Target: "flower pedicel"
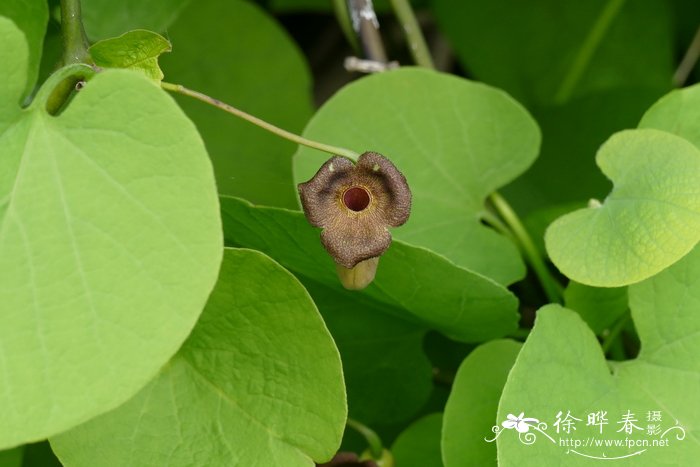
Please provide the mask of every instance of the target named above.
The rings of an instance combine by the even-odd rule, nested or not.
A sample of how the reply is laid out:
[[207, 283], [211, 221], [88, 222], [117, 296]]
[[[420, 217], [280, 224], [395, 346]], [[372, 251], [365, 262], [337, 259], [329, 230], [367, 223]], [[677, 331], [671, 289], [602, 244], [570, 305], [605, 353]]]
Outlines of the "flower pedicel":
[[379, 258], [391, 244], [391, 236], [387, 228], [403, 225], [409, 217], [411, 205], [411, 193], [404, 176], [386, 157], [374, 152], [364, 152], [355, 164], [347, 158], [335, 156], [327, 161], [309, 181], [298, 185], [302, 205], [307, 218], [312, 225], [322, 228], [321, 239], [323, 245], [336, 262], [339, 278], [346, 288], [356, 290], [365, 288], [374, 278]]

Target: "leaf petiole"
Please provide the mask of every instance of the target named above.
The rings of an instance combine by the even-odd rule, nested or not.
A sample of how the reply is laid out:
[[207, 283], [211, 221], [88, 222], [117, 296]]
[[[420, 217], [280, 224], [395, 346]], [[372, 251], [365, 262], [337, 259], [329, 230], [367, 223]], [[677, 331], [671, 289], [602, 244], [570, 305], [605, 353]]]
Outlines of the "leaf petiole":
[[498, 192], [494, 192], [488, 197], [500, 216], [509, 228], [526, 260], [530, 265], [537, 276], [548, 299], [552, 303], [560, 303], [562, 295], [562, 287], [554, 278], [545, 263], [529, 234], [514, 211], [508, 203]]
[[435, 67], [428, 47], [410, 3], [406, 0], [390, 0], [393, 9], [406, 35], [409, 50], [413, 58], [417, 65], [427, 68], [434, 69]]

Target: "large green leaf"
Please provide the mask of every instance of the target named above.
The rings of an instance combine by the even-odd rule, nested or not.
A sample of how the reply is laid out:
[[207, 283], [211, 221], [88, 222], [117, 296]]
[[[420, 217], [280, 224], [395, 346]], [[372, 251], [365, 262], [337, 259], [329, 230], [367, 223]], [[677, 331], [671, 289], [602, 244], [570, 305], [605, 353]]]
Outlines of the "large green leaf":
[[[354, 292], [337, 290], [304, 280], [305, 284], [321, 313], [340, 351], [348, 396], [349, 416], [369, 425], [403, 422], [415, 416], [427, 401], [432, 388], [432, 367], [423, 351], [423, 339], [426, 332], [425, 328], [392, 316], [381, 306]], [[389, 313], [398, 314], [400, 309]]]
[[[412, 215], [405, 226], [392, 234], [398, 239], [428, 248], [447, 257], [457, 264], [488, 276], [503, 284], [508, 284], [524, 277], [524, 266], [514, 243], [479, 223], [486, 196], [522, 173], [534, 160], [538, 152], [540, 137], [536, 123], [520, 105], [503, 92], [478, 83], [424, 69], [406, 68], [364, 78], [344, 88], [329, 100], [315, 115], [303, 133], [308, 138], [351, 148], [359, 152], [370, 150], [379, 152], [391, 159], [406, 177], [413, 193]], [[310, 179], [328, 156], [302, 146], [295, 155], [295, 180], [301, 182]]]
[[[700, 399], [700, 363], [697, 357], [700, 352], [700, 247], [667, 270], [629, 289], [632, 315], [641, 340], [641, 350], [637, 359], [614, 365], [611, 373], [596, 338], [579, 316], [569, 310], [553, 305], [540, 309], [535, 325], [508, 378], [499, 407], [498, 423], [505, 420], [508, 414], [525, 414], [547, 424], [520, 436], [516, 430], [502, 430], [498, 438], [499, 465], [520, 467], [549, 465], [590, 466], [592, 461], [582, 455], [604, 457], [632, 456], [627, 461], [617, 460], [617, 464], [634, 466], [693, 465], [700, 454]], [[553, 426], [559, 410], [563, 420], [568, 412], [581, 421], [572, 420], [576, 429], [566, 434], [563, 425]], [[598, 440], [646, 440], [648, 446], [638, 444], [628, 447], [597, 445]], [[606, 410], [607, 425], [588, 425], [589, 414]], [[629, 410], [640, 429], [630, 427], [633, 433], [627, 433], [622, 419]], [[581, 440], [581, 446], [561, 444], [563, 440]], [[650, 412], [659, 411], [660, 421], [649, 420]], [[668, 446], [652, 446], [653, 440], [667, 440]], [[654, 425], [654, 434], [649, 434], [649, 425]]]
[[665, 96], [652, 106], [644, 115], [639, 125], [640, 128], [654, 128], [675, 134], [688, 140], [700, 149], [700, 83], [687, 88], [673, 91]]
[[446, 467], [473, 466], [483, 467], [496, 465], [496, 445], [485, 442], [485, 438], [491, 438], [491, 428], [498, 409], [498, 403], [509, 372], [522, 345], [512, 340], [497, 340], [485, 344], [477, 348], [464, 360], [457, 373], [445, 410], [442, 431], [442, 457]]
[[122, 70], [105, 72], [93, 77], [60, 116], [49, 115], [45, 109], [47, 98], [61, 78], [90, 70], [80, 65], [61, 70], [44, 85], [29, 109], [18, 107], [27, 60], [23, 34], [8, 21], [0, 18], [0, 54], [7, 69], [16, 70], [0, 83], [0, 248], [0, 435], [0, 448], [44, 438], [119, 405], [141, 388], [180, 346], [193, 326], [215, 281], [222, 252], [221, 224], [212, 169], [203, 144], [194, 127], [169, 96], [137, 73]]
[[[178, 83], [226, 102], [289, 131], [299, 132], [311, 115], [311, 85], [309, 73], [302, 54], [283, 29], [257, 6], [243, 1], [202, 0], [192, 3], [168, 30], [168, 36], [173, 45], [173, 52], [163, 57], [161, 62], [167, 81]], [[296, 206], [291, 171], [291, 158], [295, 145], [218, 109], [187, 97], [180, 97], [177, 101], [196, 124], [204, 139], [214, 164], [220, 193], [240, 196], [257, 203], [290, 207]], [[213, 26], [214, 21], [226, 27]]]
[[391, 448], [392, 453], [397, 467], [443, 467], [440, 450], [440, 434], [443, 421], [443, 417], [441, 413], [435, 413], [423, 417], [412, 424], [398, 436]]
[[565, 215], [553, 223], [546, 232], [545, 241], [550, 258], [561, 271], [572, 279], [587, 285], [611, 287], [627, 285], [650, 277], [677, 261], [690, 251], [700, 238], [700, 150], [684, 139], [662, 131], [644, 129], [623, 131], [612, 136], [599, 150], [596, 160], [601, 169], [613, 182], [614, 188], [603, 203]]
[[151, 383], [124, 405], [51, 440], [55, 452], [67, 467], [94, 466], [97, 459], [100, 466], [279, 466], [314, 466], [312, 459], [320, 462], [330, 459], [340, 444], [346, 416], [345, 394], [339, 354], [309, 295], [291, 274], [261, 253], [248, 250], [227, 250], [217, 284], [197, 325], [182, 348]]
[[543, 103], [563, 103], [574, 97], [601, 90], [630, 85], [669, 88], [673, 71], [673, 49], [670, 12], [667, 3], [654, 0], [589, 0], [575, 3], [556, 0], [536, 0], [525, 2], [514, 0], [496, 0], [487, 2], [475, 0], [434, 0], [433, 5], [439, 23], [450, 39], [462, 63], [479, 79], [504, 89], [526, 102]]
[[86, 32], [90, 39], [94, 41], [118, 36], [130, 30], [137, 29], [145, 29], [160, 32], [166, 32], [172, 23], [191, 0], [124, 0], [120, 1], [106, 0], [81, 0], [83, 20]]
[[[14, 49], [5, 45], [5, 53], [12, 53], [21, 56], [28, 53], [28, 59], [25, 67], [18, 69], [11, 68], [9, 59], [4, 59], [0, 62], [3, 66], [3, 80], [12, 81], [12, 77], [6, 75], [12, 73], [27, 73], [15, 81], [24, 85], [24, 91], [20, 97], [23, 98], [32, 91], [36, 82], [42, 54], [43, 42], [48, 20], [48, 8], [46, 0], [1, 0], [0, 5], [0, 17], [6, 17], [13, 21], [18, 28], [24, 33], [26, 43], [21, 49]], [[10, 39], [2, 37], [1, 44]], [[25, 51], [28, 45], [28, 52]]]
[[[478, 342], [505, 335], [517, 327], [517, 300], [507, 289], [491, 280], [469, 270], [458, 267], [443, 257], [422, 248], [395, 241], [380, 261], [375, 281], [364, 291], [355, 293], [391, 306], [381, 308], [388, 311], [398, 309], [403, 319], [416, 320], [441, 331], [458, 340]], [[311, 227], [302, 213], [277, 208], [255, 207], [245, 201], [229, 197], [221, 197], [222, 211], [226, 243], [257, 249], [266, 253], [294, 272], [330, 287], [340, 288], [333, 261], [321, 246], [318, 230]]]

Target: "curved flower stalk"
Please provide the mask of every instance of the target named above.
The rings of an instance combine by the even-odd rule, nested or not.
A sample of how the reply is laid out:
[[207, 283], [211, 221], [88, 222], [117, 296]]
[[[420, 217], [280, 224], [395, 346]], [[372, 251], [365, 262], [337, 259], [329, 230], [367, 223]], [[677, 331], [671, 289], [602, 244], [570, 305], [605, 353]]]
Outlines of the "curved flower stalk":
[[356, 290], [366, 287], [374, 278], [379, 258], [391, 244], [391, 235], [387, 228], [403, 225], [410, 215], [411, 203], [411, 193], [404, 176], [386, 157], [374, 152], [366, 152], [358, 158], [357, 164], [346, 158], [336, 156], [328, 160], [309, 181], [298, 186], [302, 205], [307, 218], [312, 225], [322, 228], [321, 239], [323, 245], [335, 261], [340, 279], [346, 288]]

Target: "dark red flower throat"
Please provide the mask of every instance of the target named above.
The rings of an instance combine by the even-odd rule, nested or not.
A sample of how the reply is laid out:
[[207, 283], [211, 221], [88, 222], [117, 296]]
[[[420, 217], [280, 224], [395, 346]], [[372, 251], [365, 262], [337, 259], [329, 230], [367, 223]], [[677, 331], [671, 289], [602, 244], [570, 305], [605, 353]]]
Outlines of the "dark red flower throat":
[[358, 212], [363, 211], [369, 205], [370, 201], [370, 196], [369, 192], [365, 189], [361, 187], [351, 187], [344, 192], [343, 197], [343, 202], [347, 208], [353, 211]]

